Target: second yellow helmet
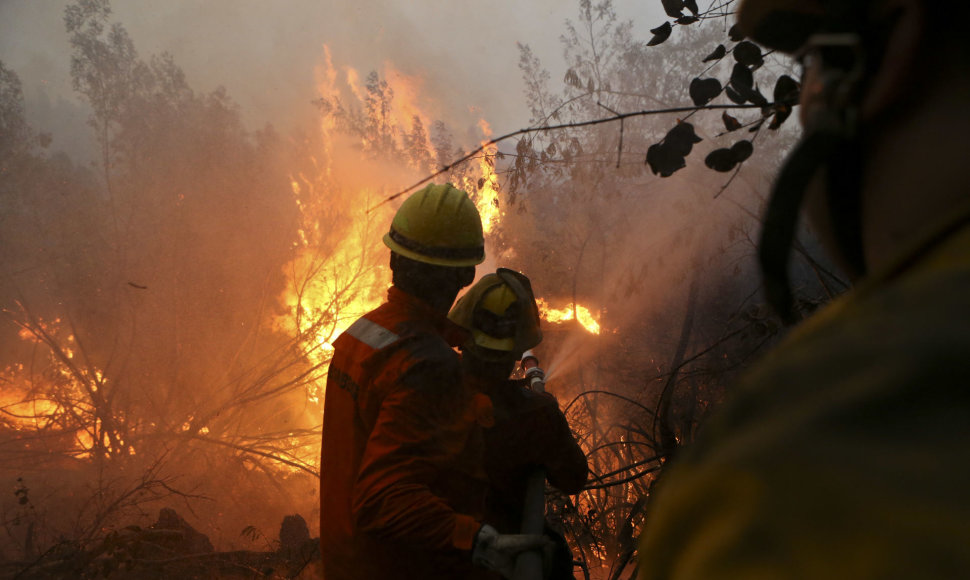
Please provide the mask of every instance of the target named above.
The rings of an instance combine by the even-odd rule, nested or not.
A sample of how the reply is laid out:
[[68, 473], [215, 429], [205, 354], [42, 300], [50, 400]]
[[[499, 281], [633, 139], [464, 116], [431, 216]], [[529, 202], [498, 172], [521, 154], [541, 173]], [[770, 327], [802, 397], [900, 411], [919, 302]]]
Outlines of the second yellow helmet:
[[472, 332], [472, 341], [468, 346], [476, 350], [482, 358], [501, 358], [509, 356], [520, 356], [522, 352], [538, 345], [542, 338], [539, 314], [530, 282], [522, 273], [500, 267], [496, 273], [484, 276], [458, 301], [449, 314], [449, 319]]

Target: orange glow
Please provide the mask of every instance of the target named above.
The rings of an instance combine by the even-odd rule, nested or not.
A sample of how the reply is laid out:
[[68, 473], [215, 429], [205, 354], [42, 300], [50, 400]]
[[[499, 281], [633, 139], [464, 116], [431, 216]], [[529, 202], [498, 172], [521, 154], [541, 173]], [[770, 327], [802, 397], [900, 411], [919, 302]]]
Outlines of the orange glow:
[[[375, 196], [365, 191], [350, 191], [336, 197], [347, 200], [346, 216], [350, 221], [331, 251], [325, 249], [327, 240], [321, 240], [320, 223], [307, 213], [320, 207], [299, 203], [304, 220], [312, 224], [302, 230], [296, 258], [286, 266], [288, 285], [282, 298], [287, 314], [277, 320], [277, 325], [286, 332], [303, 337], [306, 356], [315, 365], [329, 364], [335, 339], [359, 317], [382, 303], [390, 280], [386, 251], [380, 241], [381, 233], [376, 224], [379, 220], [366, 209], [374, 203]], [[311, 402], [321, 404], [324, 390], [323, 385], [315, 385], [308, 388], [308, 397]], [[372, 213], [386, 214], [386, 210]]]
[[537, 298], [536, 301], [542, 319], [552, 323], [560, 323], [575, 319], [589, 333], [598, 335], [601, 331], [600, 325], [587, 307], [571, 303], [562, 308], [552, 308], [543, 298]]
[[[324, 368], [330, 363], [335, 339], [358, 318], [383, 303], [391, 281], [387, 250], [380, 241], [393, 216], [394, 206], [379, 203], [387, 193], [381, 174], [384, 167], [375, 167], [366, 154], [367, 140], [349, 142], [338, 133], [334, 115], [322, 115], [320, 129], [321, 147], [310, 159], [313, 173], [301, 172], [291, 176], [291, 186], [301, 217], [296, 255], [286, 267], [287, 287], [280, 299], [287, 313], [276, 321], [277, 328], [299, 338], [308, 361]], [[419, 105], [422, 79], [404, 74], [386, 62], [381, 75], [392, 95], [389, 110], [381, 110], [383, 130], [397, 140], [411, 130], [416, 118], [427, 128], [431, 122]], [[339, 102], [350, 109], [364, 109], [368, 95], [365, 76], [350, 67], [334, 67], [329, 49], [325, 46], [325, 61], [316, 73], [319, 95], [331, 102]], [[319, 381], [307, 388], [308, 401], [322, 405], [325, 385]]]
[[52, 401], [42, 398], [32, 398], [23, 392], [4, 391], [0, 396], [0, 417], [18, 431], [33, 430], [40, 430], [49, 426], [52, 422], [53, 415], [61, 410], [59, 405]]
[[478, 125], [485, 139], [480, 144], [485, 148], [479, 161], [480, 178], [474, 184], [471, 178], [466, 178], [464, 185], [465, 189], [470, 192], [478, 190], [476, 206], [481, 216], [484, 234], [489, 234], [501, 218], [498, 191], [498, 180], [494, 166], [494, 162], [497, 151], [497, 145], [486, 145], [491, 136], [491, 129], [489, 125], [484, 119], [480, 119]]
[[[411, 159], [375, 160], [381, 145], [362, 135], [358, 140], [340, 132], [335, 114], [321, 114], [320, 143], [309, 160], [311, 168], [290, 175], [291, 188], [302, 218], [294, 259], [286, 266], [287, 288], [280, 299], [287, 312], [276, 320], [276, 328], [299, 338], [308, 361], [325, 368], [332, 356], [333, 342], [355, 319], [382, 304], [391, 281], [387, 250], [381, 241], [398, 204], [379, 204], [402, 179], [399, 175], [425, 175], [429, 169], [428, 162]], [[403, 72], [387, 61], [378, 75], [380, 94], [388, 95], [387, 107], [371, 112], [379, 115], [382, 135], [392, 140], [399, 150], [424, 147], [430, 152], [435, 151], [428, 132], [433, 123], [434, 103], [424, 88], [424, 78]], [[375, 104], [374, 79], [348, 66], [335, 66], [329, 48], [324, 46], [324, 61], [317, 71], [317, 89], [323, 101], [345, 112], [366, 111]], [[500, 218], [497, 177], [493, 166], [497, 147], [491, 146], [477, 165], [459, 176], [461, 186], [472, 195], [481, 214], [485, 233], [493, 230]], [[324, 386], [320, 381], [308, 388], [308, 400], [322, 405]], [[486, 141], [492, 131], [483, 119], [478, 126]], [[416, 141], [418, 124], [424, 129], [423, 141]], [[406, 167], [390, 167], [400, 160]]]
[[[47, 370], [40, 376], [35, 375], [22, 364], [10, 365], [0, 371], [0, 382], [3, 386], [0, 396], [0, 426], [17, 432], [30, 433], [44, 432], [50, 434], [60, 433], [73, 435], [74, 446], [63, 451], [77, 458], [91, 457], [95, 442], [83, 426], [83, 419], [93, 417], [93, 410], [84, 389], [94, 392], [105, 380], [100, 370], [90, 371], [78, 368], [51, 353], [47, 363]], [[50, 338], [56, 337], [58, 321], [46, 322], [38, 320], [36, 329], [22, 325], [21, 339], [39, 342], [38, 333], [43, 333]], [[58, 347], [69, 361], [71, 357], [68, 347]], [[68, 344], [75, 342], [72, 336], [67, 339]], [[129, 454], [134, 452], [133, 448], [127, 447]]]
[[[424, 108], [430, 105], [422, 105], [422, 98], [424, 79], [420, 77], [406, 74], [398, 70], [391, 63], [387, 62], [384, 65], [384, 75], [394, 94], [394, 99], [392, 103], [391, 117], [397, 125], [403, 128], [410, 128], [415, 118], [419, 119], [426, 129], [431, 125], [431, 115]], [[430, 150], [433, 146], [428, 137], [423, 144]]]

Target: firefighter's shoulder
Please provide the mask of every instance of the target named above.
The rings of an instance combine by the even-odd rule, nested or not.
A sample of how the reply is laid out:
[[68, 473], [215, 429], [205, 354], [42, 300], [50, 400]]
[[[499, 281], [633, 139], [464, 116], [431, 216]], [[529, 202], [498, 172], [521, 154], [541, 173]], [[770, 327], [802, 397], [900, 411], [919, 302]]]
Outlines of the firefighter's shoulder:
[[403, 335], [396, 346], [401, 352], [406, 379], [416, 386], [426, 386], [439, 383], [444, 379], [457, 379], [461, 374], [460, 357], [444, 338], [434, 332], [414, 332]]

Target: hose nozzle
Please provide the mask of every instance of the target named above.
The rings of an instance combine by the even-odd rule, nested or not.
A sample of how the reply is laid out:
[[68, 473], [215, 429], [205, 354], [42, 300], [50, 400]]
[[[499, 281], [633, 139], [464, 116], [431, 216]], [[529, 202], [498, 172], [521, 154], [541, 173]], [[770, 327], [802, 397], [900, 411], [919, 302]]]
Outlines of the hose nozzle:
[[538, 360], [532, 350], [527, 350], [523, 355], [521, 361], [522, 367], [525, 373], [525, 378], [529, 381], [529, 385], [531, 389], [537, 392], [544, 392], [545, 388], [545, 373], [538, 365]]

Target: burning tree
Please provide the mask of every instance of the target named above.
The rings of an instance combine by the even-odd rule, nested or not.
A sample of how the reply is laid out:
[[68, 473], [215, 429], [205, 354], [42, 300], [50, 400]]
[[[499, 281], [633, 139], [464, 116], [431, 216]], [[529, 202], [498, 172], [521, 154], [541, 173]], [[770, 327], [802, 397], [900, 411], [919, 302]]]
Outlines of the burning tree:
[[[299, 238], [295, 257], [286, 267], [287, 287], [281, 299], [287, 310], [276, 322], [306, 345], [312, 361], [323, 368], [329, 363], [333, 340], [360, 316], [382, 303], [390, 279], [387, 250], [380, 241], [393, 214], [392, 206], [382, 203], [387, 195], [388, 185], [428, 171], [440, 160], [464, 153], [453, 145], [453, 138], [445, 123], [430, 116], [422, 108], [407, 77], [388, 64], [382, 74], [372, 70], [363, 81], [355, 68], [333, 66], [328, 51], [318, 76], [321, 96], [314, 101], [320, 113], [320, 132], [304, 136], [292, 158], [302, 160], [291, 176], [291, 186], [300, 214]], [[490, 154], [485, 154], [480, 168], [460, 165], [445, 178], [472, 191], [483, 215], [489, 215], [495, 180]], [[322, 403], [322, 378], [312, 390], [312, 401]]]
[[[273, 328], [269, 321], [280, 309], [275, 300], [284, 288], [282, 269], [292, 255], [298, 215], [283, 169], [284, 142], [270, 130], [251, 135], [243, 127], [236, 107], [221, 88], [209, 94], [195, 94], [170, 56], [141, 60], [123, 26], [111, 23], [108, 2], [87, 0], [69, 4], [65, 19], [72, 46], [72, 72], [77, 90], [87, 99], [100, 156], [96, 171], [75, 167], [62, 156], [47, 156], [22, 130], [5, 152], [2, 307], [4, 311], [0, 459], [5, 477], [22, 477], [31, 490], [32, 521], [4, 505], [3, 521], [14, 542], [5, 544], [5, 558], [33, 558], [61, 537], [90, 542], [128, 522], [145, 520], [166, 498], [197, 509], [207, 533], [219, 536], [223, 525], [231, 543], [245, 524], [274, 525], [283, 512], [312, 510], [319, 416], [308, 407], [306, 391], [320, 370], [307, 361], [304, 343]], [[5, 118], [20, 124], [18, 87], [4, 68]], [[217, 521], [217, 512], [233, 512], [236, 521]], [[88, 497], [101, 498], [91, 509], [82, 507]], [[256, 511], [232, 505], [266, 506]]]
[[[639, 526], [649, 511], [649, 493], [664, 465], [694, 434], [739, 367], [780, 334], [780, 326], [761, 304], [752, 258], [759, 208], [777, 153], [713, 164], [736, 172], [726, 188], [724, 175], [686, 163], [691, 151], [733, 150], [741, 125], [757, 128], [781, 117], [781, 108], [758, 105], [755, 87], [735, 63], [781, 84], [787, 69], [760, 65], [749, 47], [709, 51], [719, 37], [696, 21], [675, 22], [684, 32], [646, 47], [606, 3], [579, 2], [579, 19], [567, 26], [564, 41], [568, 72], [556, 88], [527, 45], [520, 60], [534, 127], [509, 151], [500, 151], [485, 120], [474, 122], [474, 138], [457, 139], [408, 77], [389, 64], [365, 76], [325, 59], [319, 71], [318, 125], [292, 138], [244, 129], [238, 109], [224, 90], [196, 93], [170, 55], [141, 59], [122, 25], [112, 23], [107, 0], [75, 0], [66, 12], [75, 87], [92, 108], [90, 123], [99, 154], [95, 168], [80, 167], [43, 149], [50, 137], [34, 134], [26, 124], [17, 76], [0, 64], [0, 242], [3, 358], [0, 362], [0, 469], [15, 485], [1, 515], [10, 543], [3, 557], [36, 560], [63, 535], [91, 547], [168, 500], [192, 507], [215, 540], [232, 545], [245, 524], [251, 539], [293, 510], [314, 515], [322, 393], [333, 340], [359, 316], [381, 302], [390, 277], [381, 238], [394, 206], [384, 202], [397, 186], [433, 172], [472, 193], [486, 221], [489, 266], [515, 267], [529, 275], [541, 300], [546, 341], [537, 349], [550, 381], [588, 455], [593, 474], [586, 491], [575, 497], [550, 496], [550, 509], [588, 573], [615, 578], [629, 576]], [[841, 282], [806, 248], [801, 275], [804, 309], [841, 289]], [[739, 115], [623, 116], [623, 112], [737, 106]], [[714, 65], [731, 71], [732, 92], [751, 90], [740, 104], [704, 78]], [[779, 124], [773, 152], [783, 151], [793, 137]], [[713, 102], [723, 92], [733, 105]]]
[[[282, 514], [298, 510], [311, 516], [316, 508], [321, 393], [331, 342], [357, 316], [380, 301], [389, 281], [381, 235], [391, 208], [378, 206], [389, 184], [461, 152], [444, 123], [433, 119], [412, 103], [406, 79], [391, 69], [363, 81], [350, 69], [321, 68], [320, 127], [286, 141], [269, 129], [253, 134], [244, 130], [236, 107], [223, 90], [198, 95], [170, 55], [141, 59], [122, 25], [113, 22], [105, 0], [81, 0], [69, 4], [65, 20], [72, 47], [72, 74], [76, 89], [88, 101], [99, 160], [93, 170], [75, 167], [65, 158], [47, 156], [23, 119], [23, 98], [15, 75], [2, 67], [3, 143], [3, 261], [4, 354], [0, 462], [5, 477], [22, 482], [2, 508], [10, 542], [3, 555], [19, 562], [63, 556], [58, 537], [69, 538], [80, 554], [92, 554], [126, 523], [151, 522], [150, 511], [172, 500], [194, 510], [202, 530], [222, 545], [245, 542], [237, 530], [268, 529]], [[477, 167], [456, 167], [448, 178], [484, 198], [496, 179]], [[490, 169], [495, 160], [486, 154], [480, 167]]]

